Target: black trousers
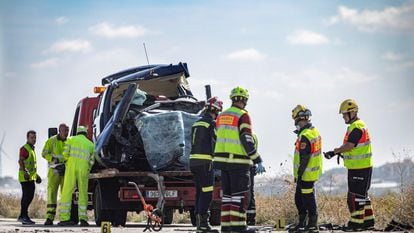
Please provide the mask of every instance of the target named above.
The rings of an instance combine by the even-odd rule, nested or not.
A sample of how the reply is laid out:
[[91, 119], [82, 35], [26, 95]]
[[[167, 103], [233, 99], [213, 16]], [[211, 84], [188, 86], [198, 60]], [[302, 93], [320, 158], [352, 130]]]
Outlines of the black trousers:
[[348, 169], [348, 190], [347, 201], [349, 210], [351, 214], [350, 222], [355, 225], [368, 224], [373, 225], [374, 219], [373, 212], [370, 199], [368, 195], [368, 191], [371, 184], [372, 168], [367, 168], [363, 169]]
[[245, 168], [229, 170], [221, 170], [222, 188], [223, 194], [222, 198], [221, 211], [221, 232], [240, 232], [246, 229], [247, 226], [246, 221], [246, 210], [248, 205], [250, 192], [249, 193], [250, 179], [250, 172], [249, 167]]
[[27, 182], [21, 182], [22, 190], [21, 208], [20, 215], [22, 217], [27, 217], [28, 215], [28, 209], [34, 197], [35, 189], [35, 182], [33, 181], [29, 181]]
[[295, 204], [297, 208], [299, 215], [306, 215], [308, 214], [309, 216], [313, 215], [317, 215], [317, 208], [315, 195], [314, 190], [314, 182], [300, 181], [297, 182], [297, 183], [295, 195]]
[[256, 212], [255, 198], [254, 191], [254, 178], [256, 174], [256, 167], [254, 166], [253, 165], [250, 169], [250, 188], [249, 186], [250, 194], [250, 198], [248, 207], [246, 213], [247, 211], [247, 223], [254, 224], [255, 224]]
[[196, 190], [195, 210], [195, 214], [205, 214], [207, 213], [212, 200], [213, 189], [214, 183], [214, 174], [211, 163], [202, 165], [189, 167], [192, 173], [193, 173]]

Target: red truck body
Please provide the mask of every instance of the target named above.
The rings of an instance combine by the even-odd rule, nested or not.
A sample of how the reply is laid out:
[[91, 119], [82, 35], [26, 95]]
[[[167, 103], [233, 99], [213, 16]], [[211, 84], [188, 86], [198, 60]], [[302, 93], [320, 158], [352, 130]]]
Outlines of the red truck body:
[[[127, 185], [128, 181], [133, 181], [138, 184], [146, 202], [155, 206], [158, 200], [157, 193], [157, 184], [147, 175], [151, 172], [145, 171], [140, 171], [124, 172], [113, 169], [104, 169], [100, 170], [92, 170], [90, 175], [89, 182], [90, 202], [89, 209], [94, 209], [95, 217], [95, 221], [99, 226], [102, 221], [111, 221], [113, 225], [125, 225], [127, 211], [134, 211], [139, 212], [143, 209], [139, 199], [138, 194], [135, 188]], [[173, 212], [178, 209], [181, 214], [184, 211], [189, 211], [193, 225], [195, 224], [194, 205], [195, 207], [195, 188], [192, 175], [190, 171], [166, 171], [157, 173], [165, 178], [163, 184], [166, 190], [164, 210], [164, 224], [168, 224], [172, 222]], [[73, 135], [77, 126], [82, 125], [88, 127], [88, 136], [92, 141], [93, 135], [93, 130], [94, 114], [98, 107], [101, 95], [94, 97], [87, 97], [81, 100], [76, 109], [72, 127], [71, 135]], [[220, 206], [221, 198], [220, 183], [217, 179], [213, 193], [213, 201], [211, 205], [211, 213], [210, 224], [215, 225], [220, 225]], [[72, 215], [76, 215], [76, 211], [72, 211]]]

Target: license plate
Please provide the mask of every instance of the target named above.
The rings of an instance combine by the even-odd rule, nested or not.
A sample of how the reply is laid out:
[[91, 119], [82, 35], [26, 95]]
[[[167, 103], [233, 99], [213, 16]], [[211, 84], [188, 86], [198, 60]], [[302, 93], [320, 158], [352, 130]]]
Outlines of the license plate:
[[[174, 198], [178, 197], [178, 191], [176, 190], [166, 190], [165, 193], [165, 198]], [[146, 197], [149, 198], [158, 198], [159, 196], [159, 192], [156, 190], [150, 190], [146, 191]]]

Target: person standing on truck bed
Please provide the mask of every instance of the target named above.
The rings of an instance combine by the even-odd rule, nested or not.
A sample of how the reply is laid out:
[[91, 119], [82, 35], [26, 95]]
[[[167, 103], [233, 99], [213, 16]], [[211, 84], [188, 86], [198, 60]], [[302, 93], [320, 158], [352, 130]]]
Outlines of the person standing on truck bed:
[[249, 197], [250, 167], [255, 163], [261, 163], [260, 158], [257, 153], [254, 143], [250, 118], [248, 113], [245, 109], [249, 98], [249, 94], [247, 90], [238, 86], [231, 91], [230, 98], [232, 101], [232, 106], [220, 114], [217, 119], [217, 139], [214, 154], [214, 167], [221, 170], [222, 191], [223, 193], [221, 207], [221, 231], [225, 233], [228, 232], [255, 232], [251, 229], [247, 229], [246, 218], [246, 210], [249, 203]]
[[212, 195], [214, 183], [214, 172], [212, 166], [212, 162], [216, 137], [215, 132], [216, 125], [215, 120], [222, 109], [223, 103], [217, 97], [208, 98], [205, 108], [205, 112], [201, 119], [195, 122], [192, 127], [192, 145], [190, 157], [190, 169], [194, 176], [194, 180], [196, 188], [195, 213], [196, 216], [197, 232], [219, 232], [216, 230], [212, 230], [208, 222], [209, 214], [208, 212], [210, 204], [212, 200]]
[[342, 156], [344, 160], [344, 165], [348, 170], [348, 190], [347, 201], [350, 214], [350, 219], [347, 225], [343, 230], [346, 231], [352, 231], [371, 230], [374, 228], [375, 220], [371, 203], [368, 193], [371, 184], [372, 170], [373, 165], [372, 158], [371, 138], [367, 126], [358, 116], [358, 106], [355, 100], [347, 99], [341, 103], [339, 111], [348, 127], [342, 145], [334, 150], [325, 153], [325, 156], [328, 160], [336, 155]]
[[27, 140], [26, 144], [20, 148], [19, 159], [19, 169], [18, 178], [22, 188], [21, 210], [18, 219], [18, 221], [25, 225], [35, 224], [28, 215], [28, 208], [34, 197], [35, 189], [35, 183], [41, 183], [41, 179], [37, 172], [36, 155], [34, 146], [36, 142], [36, 131], [31, 130], [26, 133]]
[[46, 142], [43, 149], [42, 153], [42, 157], [46, 159], [48, 162], [49, 169], [48, 170], [47, 200], [47, 207], [46, 220], [44, 225], [53, 225], [53, 221], [55, 217], [56, 212], [57, 202], [58, 188], [62, 192], [65, 167], [64, 163], [64, 159], [63, 155], [64, 145], [68, 135], [69, 127], [63, 123], [59, 125], [59, 133], [56, 135], [49, 138]]
[[87, 128], [83, 126], [79, 126], [77, 129], [77, 135], [69, 138], [66, 143], [63, 154], [66, 161], [66, 166], [64, 178], [64, 184], [60, 204], [60, 221], [57, 225], [62, 226], [75, 225], [75, 223], [70, 220], [71, 207], [72, 201], [72, 194], [76, 185], [77, 185], [79, 194], [78, 205], [78, 215], [81, 226], [88, 226], [87, 218], [88, 192], [88, 179], [91, 168], [94, 162], [94, 144], [87, 137]]

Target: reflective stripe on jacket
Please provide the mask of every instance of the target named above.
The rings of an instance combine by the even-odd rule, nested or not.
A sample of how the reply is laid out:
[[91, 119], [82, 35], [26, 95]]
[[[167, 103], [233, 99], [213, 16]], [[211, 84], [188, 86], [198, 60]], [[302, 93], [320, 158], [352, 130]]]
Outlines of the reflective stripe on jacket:
[[197, 166], [211, 163], [213, 159], [214, 148], [215, 144], [215, 123], [212, 116], [210, 114], [206, 113], [202, 118], [194, 123], [192, 127], [192, 144], [190, 156], [190, 166]]
[[243, 114], [247, 114], [247, 111], [246, 111], [233, 106], [228, 109], [220, 114], [217, 119], [217, 139], [215, 147], [214, 156], [214, 163], [221, 163], [237, 165], [242, 166], [251, 166], [253, 163], [251, 159], [246, 152], [240, 140], [240, 132], [243, 128], [248, 127], [252, 127], [248, 124], [241, 124], [239, 127], [239, 122], [240, 118]]
[[42, 157], [46, 159], [48, 162], [49, 166], [54, 165], [53, 161], [57, 158], [57, 163], [64, 163], [65, 160], [63, 154], [65, 143], [64, 141], [58, 139], [58, 135], [54, 135], [46, 141], [45, 145], [42, 151]]
[[297, 178], [298, 176], [298, 171], [300, 164], [300, 149], [301, 137], [306, 137], [309, 141], [311, 143], [311, 147], [310, 158], [306, 168], [303, 174], [301, 179], [304, 181], [317, 181], [322, 173], [323, 166], [321, 150], [322, 151], [321, 145], [322, 147], [322, 141], [319, 133], [317, 129], [312, 126], [312, 127], [304, 129], [299, 133], [297, 140], [295, 144], [294, 161], [294, 177]]
[[94, 144], [85, 136], [80, 134], [80, 135], [73, 136], [69, 138], [66, 142], [65, 147], [63, 154], [65, 158], [65, 160], [76, 160], [78, 164], [79, 163], [86, 163], [89, 165], [89, 169], [91, 168], [94, 162]]
[[344, 144], [348, 142], [348, 137], [352, 130], [356, 128], [362, 130], [362, 135], [356, 146], [351, 151], [343, 152], [344, 164], [347, 169], [357, 169], [368, 168], [373, 166], [372, 159], [372, 153], [370, 136], [368, 130], [365, 125], [365, 123], [361, 120], [357, 120], [350, 124], [345, 135], [344, 140]]
[[21, 170], [20, 169], [18, 174], [19, 182], [32, 181], [36, 180], [37, 176], [37, 173], [36, 154], [34, 150], [30, 145], [26, 143], [23, 147], [26, 149], [29, 155], [28, 156], [23, 162], [25, 166], [25, 168], [29, 173], [30, 178], [27, 181], [24, 177], [24, 171]]

